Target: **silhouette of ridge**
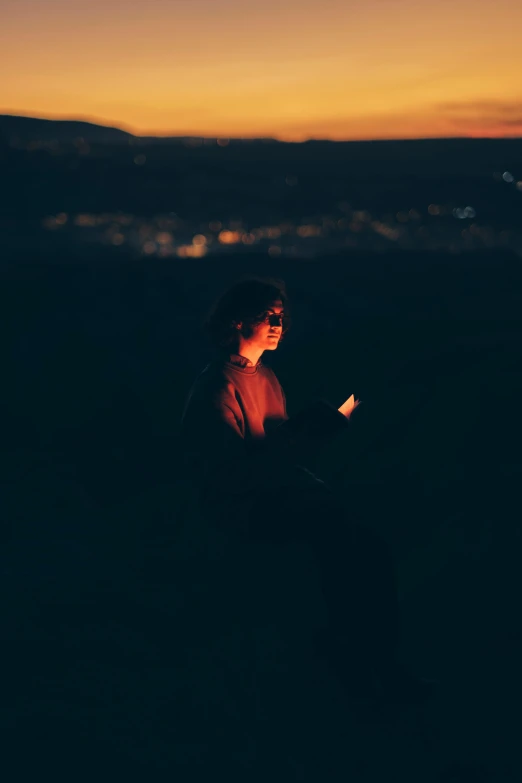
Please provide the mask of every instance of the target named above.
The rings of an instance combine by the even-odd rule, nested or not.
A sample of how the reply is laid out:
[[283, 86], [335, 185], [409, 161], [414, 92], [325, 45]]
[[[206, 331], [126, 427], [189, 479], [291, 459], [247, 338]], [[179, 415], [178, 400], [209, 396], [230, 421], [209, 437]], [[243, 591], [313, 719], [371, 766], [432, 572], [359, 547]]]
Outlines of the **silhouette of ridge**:
[[[151, 135], [137, 135], [119, 128], [83, 120], [60, 120], [5, 114], [0, 114], [0, 134], [4, 134], [10, 144], [34, 142], [54, 142], [72, 143], [79, 138], [88, 143], [141, 143], [163, 145], [190, 141], [201, 144], [207, 141], [214, 141], [220, 136], [176, 135], [165, 136]], [[384, 147], [409, 145], [420, 147], [427, 144], [443, 145], [449, 143], [479, 144], [483, 143], [496, 144], [521, 142], [522, 137], [516, 136], [501, 138], [481, 138], [457, 136], [443, 138], [395, 139], [338, 140], [322, 139], [307, 139], [300, 142], [281, 140], [269, 137], [227, 137], [227, 144], [239, 144], [264, 143], [282, 145], [329, 145], [333, 146], [346, 145], [368, 145]]]
[[51, 141], [72, 142], [80, 137], [89, 142], [126, 142], [132, 135], [120, 129], [79, 120], [50, 120], [46, 119], [12, 115], [0, 115], [0, 132], [13, 143], [14, 138], [22, 142], [39, 141]]

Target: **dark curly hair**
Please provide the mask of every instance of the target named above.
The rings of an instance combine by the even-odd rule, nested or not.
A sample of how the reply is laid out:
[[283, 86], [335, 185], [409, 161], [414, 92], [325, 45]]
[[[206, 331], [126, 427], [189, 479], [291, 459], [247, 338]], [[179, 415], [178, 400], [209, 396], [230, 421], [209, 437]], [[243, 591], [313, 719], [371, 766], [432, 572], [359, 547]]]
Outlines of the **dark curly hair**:
[[211, 308], [203, 322], [203, 331], [210, 341], [215, 349], [233, 349], [238, 340], [238, 332], [234, 325], [240, 321], [244, 324], [240, 333], [247, 339], [252, 336], [254, 326], [262, 322], [264, 314], [274, 300], [281, 300], [284, 308], [284, 316], [282, 320], [282, 341], [291, 324], [288, 299], [284, 281], [274, 278], [250, 277], [239, 280], [221, 294]]

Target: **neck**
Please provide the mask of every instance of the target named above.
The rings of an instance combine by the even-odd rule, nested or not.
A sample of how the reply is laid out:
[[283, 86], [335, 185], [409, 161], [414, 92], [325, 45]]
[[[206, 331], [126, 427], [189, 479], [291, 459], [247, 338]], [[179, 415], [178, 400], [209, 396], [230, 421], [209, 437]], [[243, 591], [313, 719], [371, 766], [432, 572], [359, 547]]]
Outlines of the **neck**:
[[260, 358], [263, 353], [263, 349], [257, 347], [249, 344], [247, 342], [240, 339], [239, 345], [237, 351], [237, 353], [246, 358], [255, 366], [258, 362]]

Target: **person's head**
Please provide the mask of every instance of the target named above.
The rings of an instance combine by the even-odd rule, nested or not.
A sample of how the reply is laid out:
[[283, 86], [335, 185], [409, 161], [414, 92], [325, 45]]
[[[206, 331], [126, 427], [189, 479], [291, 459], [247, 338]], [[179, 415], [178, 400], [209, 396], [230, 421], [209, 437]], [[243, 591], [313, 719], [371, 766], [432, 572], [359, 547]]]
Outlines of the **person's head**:
[[212, 307], [204, 322], [203, 329], [216, 349], [240, 353], [255, 363], [265, 350], [275, 350], [290, 326], [289, 304], [284, 282], [279, 279], [251, 277], [239, 281], [234, 284], [219, 297]]

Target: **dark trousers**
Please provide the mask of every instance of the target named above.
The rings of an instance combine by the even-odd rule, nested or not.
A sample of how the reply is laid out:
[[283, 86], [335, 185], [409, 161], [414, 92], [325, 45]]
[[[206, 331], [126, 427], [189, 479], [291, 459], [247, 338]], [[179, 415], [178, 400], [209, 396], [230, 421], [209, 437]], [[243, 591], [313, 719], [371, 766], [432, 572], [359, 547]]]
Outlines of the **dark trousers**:
[[240, 533], [252, 540], [261, 540], [280, 547], [294, 540], [304, 540], [311, 546], [317, 565], [328, 615], [328, 636], [358, 665], [378, 668], [394, 661], [399, 633], [399, 617], [397, 585], [392, 557], [384, 540], [367, 526], [355, 521], [345, 503], [324, 484], [316, 487], [293, 488], [265, 491], [240, 502], [235, 513], [228, 510], [226, 517], [229, 522], [235, 519]]

